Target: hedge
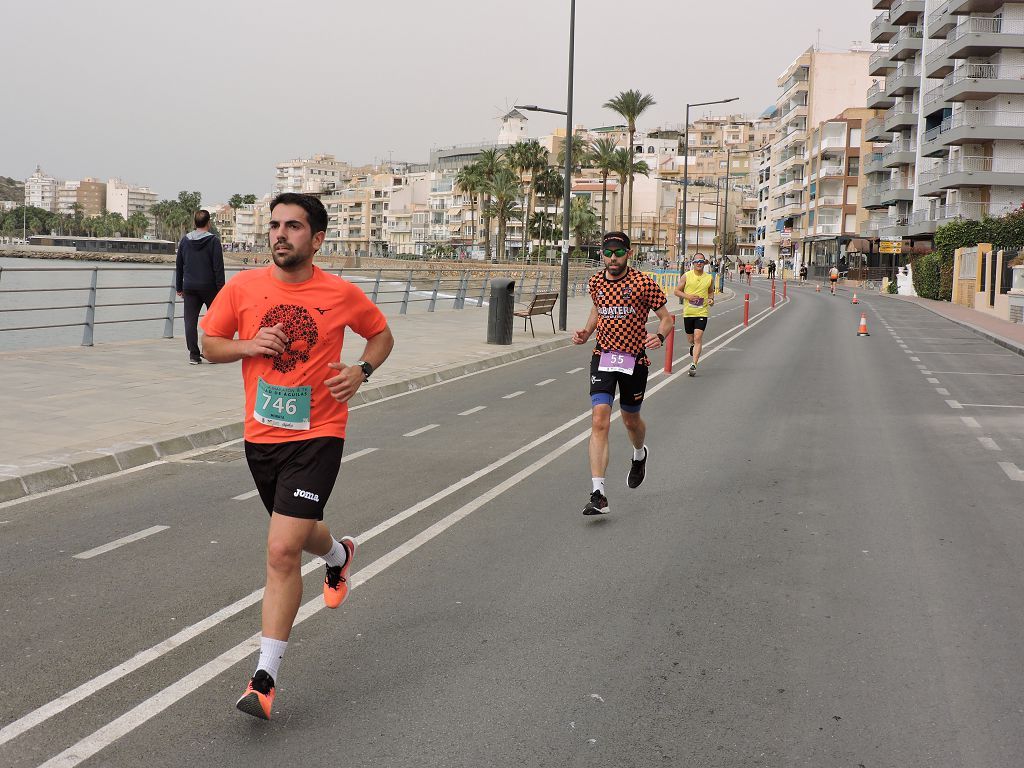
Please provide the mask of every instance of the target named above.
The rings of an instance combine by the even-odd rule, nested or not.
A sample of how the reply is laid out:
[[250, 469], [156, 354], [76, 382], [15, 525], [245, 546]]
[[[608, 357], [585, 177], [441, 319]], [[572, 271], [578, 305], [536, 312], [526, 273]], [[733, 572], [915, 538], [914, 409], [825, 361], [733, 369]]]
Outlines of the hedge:
[[919, 297], [939, 300], [941, 295], [941, 277], [940, 273], [941, 257], [938, 253], [932, 253], [919, 256], [912, 260], [912, 278], [915, 291]]

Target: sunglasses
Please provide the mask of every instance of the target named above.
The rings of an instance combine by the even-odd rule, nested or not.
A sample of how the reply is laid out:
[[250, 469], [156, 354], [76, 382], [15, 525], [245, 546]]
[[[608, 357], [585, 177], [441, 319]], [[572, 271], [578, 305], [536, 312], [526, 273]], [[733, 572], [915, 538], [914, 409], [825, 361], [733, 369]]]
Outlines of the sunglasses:
[[622, 258], [626, 256], [628, 252], [628, 249], [622, 248], [616, 249], [603, 249], [603, 253], [604, 257], [609, 258], [615, 257]]

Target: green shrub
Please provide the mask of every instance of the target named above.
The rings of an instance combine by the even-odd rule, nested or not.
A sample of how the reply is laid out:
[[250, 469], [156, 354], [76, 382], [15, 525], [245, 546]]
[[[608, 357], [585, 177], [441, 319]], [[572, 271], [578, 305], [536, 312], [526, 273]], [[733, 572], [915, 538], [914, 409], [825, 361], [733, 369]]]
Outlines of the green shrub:
[[890, 279], [887, 285], [887, 294], [894, 295], [898, 293], [898, 283], [896, 279]]
[[912, 261], [912, 272], [914, 289], [919, 297], [940, 300], [941, 290], [940, 262], [941, 257], [936, 252], [918, 257]]
[[939, 270], [939, 294], [936, 298], [945, 301], [952, 301], [954, 255], [950, 255], [942, 254], [939, 258], [938, 268]]

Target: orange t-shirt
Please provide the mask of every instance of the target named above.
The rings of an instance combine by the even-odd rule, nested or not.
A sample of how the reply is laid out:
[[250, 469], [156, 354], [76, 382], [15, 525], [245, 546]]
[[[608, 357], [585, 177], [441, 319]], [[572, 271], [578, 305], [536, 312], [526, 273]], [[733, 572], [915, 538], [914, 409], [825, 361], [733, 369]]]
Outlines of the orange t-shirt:
[[[335, 401], [323, 383], [338, 373], [327, 364], [340, 361], [346, 327], [369, 339], [386, 329], [386, 317], [358, 287], [340, 277], [325, 273], [314, 265], [310, 280], [295, 284], [282, 282], [272, 275], [274, 267], [237, 273], [220, 291], [200, 325], [210, 337], [253, 339], [261, 328], [281, 323], [290, 342], [285, 352], [275, 357], [251, 357], [242, 359], [242, 373], [245, 390], [245, 440], [256, 443], [280, 443], [326, 437], [344, 437], [349, 405]], [[309, 430], [295, 430], [267, 425], [253, 418], [259, 378], [268, 384], [287, 387], [308, 386], [312, 388]]]

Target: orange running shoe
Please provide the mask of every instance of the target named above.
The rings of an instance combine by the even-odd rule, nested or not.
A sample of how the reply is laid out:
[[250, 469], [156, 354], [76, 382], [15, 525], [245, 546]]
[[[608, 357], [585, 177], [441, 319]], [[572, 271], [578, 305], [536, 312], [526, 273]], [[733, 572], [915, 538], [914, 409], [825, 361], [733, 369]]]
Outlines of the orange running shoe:
[[339, 542], [346, 550], [347, 558], [343, 566], [327, 566], [323, 590], [324, 603], [327, 607], [333, 609], [339, 607], [347, 598], [349, 591], [349, 586], [347, 580], [348, 575], [356, 547], [356, 541], [352, 538], [347, 536], [342, 538]]
[[236, 707], [243, 712], [259, 719], [269, 720], [275, 695], [275, 686], [273, 677], [262, 669], [257, 671], [249, 683], [245, 693], [236, 703]]

